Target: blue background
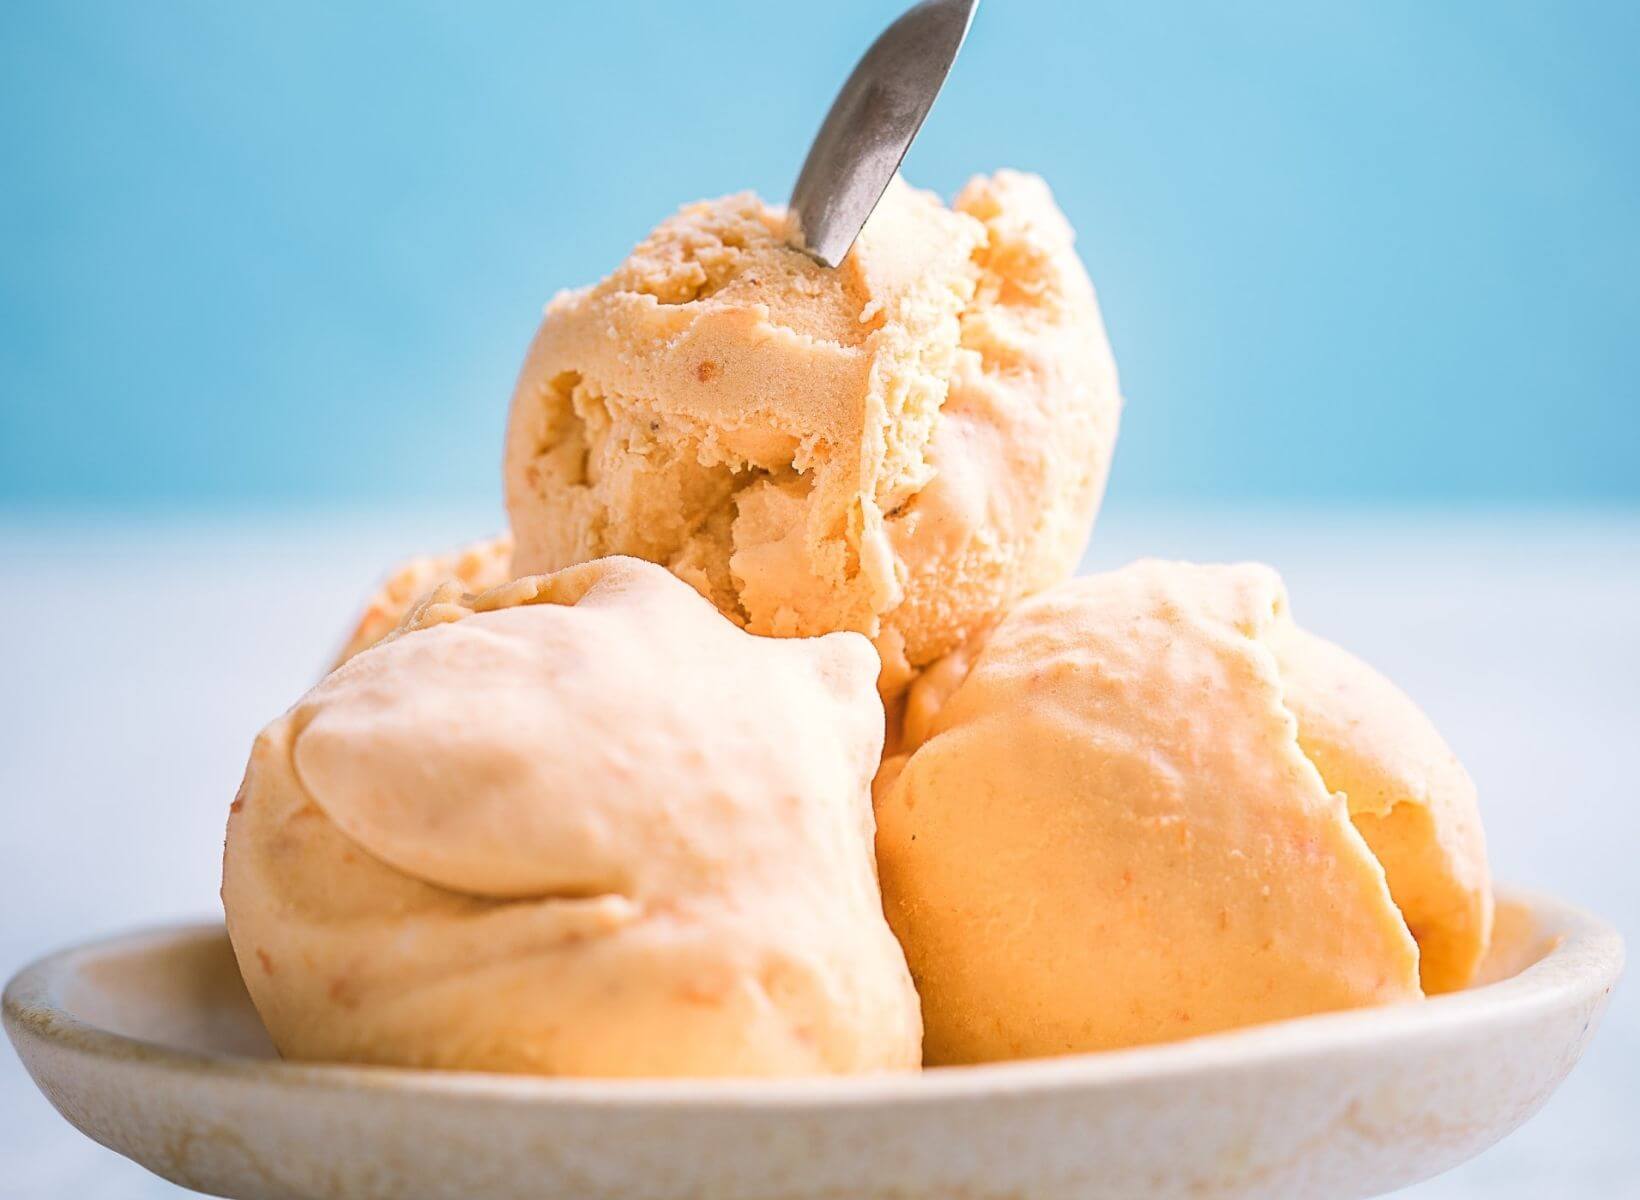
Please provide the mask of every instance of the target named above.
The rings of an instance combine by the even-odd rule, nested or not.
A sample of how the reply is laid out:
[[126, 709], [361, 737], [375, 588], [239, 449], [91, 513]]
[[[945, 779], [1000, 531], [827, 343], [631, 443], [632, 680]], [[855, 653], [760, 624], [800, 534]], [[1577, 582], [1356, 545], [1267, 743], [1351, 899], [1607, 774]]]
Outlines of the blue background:
[[[684, 200], [749, 187], [782, 199], [816, 123], [852, 62], [899, 3], [231, 3], [6, 4], [0, 11], [0, 506], [30, 509], [197, 508], [494, 502], [504, 404], [540, 306], [554, 289], [596, 279], [654, 222]], [[905, 172], [913, 182], [949, 193], [971, 173], [1007, 164], [1043, 172], [1071, 217], [1103, 300], [1129, 403], [1113, 488], [1130, 503], [1631, 504], [1640, 499], [1640, 406], [1634, 381], [1640, 294], [1640, 4], [1594, 2], [1085, 3], [990, 0]]]

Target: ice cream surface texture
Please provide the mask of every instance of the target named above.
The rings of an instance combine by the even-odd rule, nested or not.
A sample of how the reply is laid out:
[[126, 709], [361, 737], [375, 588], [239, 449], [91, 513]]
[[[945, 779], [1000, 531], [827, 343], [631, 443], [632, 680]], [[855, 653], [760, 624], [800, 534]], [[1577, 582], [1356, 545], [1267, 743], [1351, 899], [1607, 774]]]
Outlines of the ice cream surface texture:
[[341, 663], [373, 645], [396, 629], [413, 604], [442, 583], [453, 582], [476, 594], [511, 580], [512, 537], [505, 534], [470, 544], [448, 554], [414, 557], [394, 568], [365, 606], [334, 665]]
[[1460, 986], [1484, 949], [1492, 913], [1484, 853], [1469, 780], [1411, 702], [1361, 664], [1294, 626], [1280, 580], [1269, 568], [1148, 562], [1063, 584], [1017, 605], [983, 643], [927, 672], [909, 696], [905, 753], [886, 761], [878, 782], [879, 860], [887, 913], [907, 953], [924, 1006], [926, 1061], [955, 1064], [1153, 1043], [1286, 1017], [1418, 998], [1421, 941], [1437, 986]]
[[229, 823], [222, 888], [230, 935], [250, 993], [279, 1050], [290, 1058], [590, 1076], [793, 1075], [912, 1068], [920, 1061], [920, 1015], [903, 956], [883, 917], [873, 861], [869, 784], [880, 754], [883, 718], [871, 645], [852, 632], [801, 640], [762, 639], [735, 627], [686, 585], [653, 564], [617, 557], [513, 582], [474, 597], [448, 585], [415, 606], [399, 631], [345, 663], [259, 736]]
[[1093, 289], [1072, 247], [1073, 234], [1041, 179], [1013, 172], [972, 180], [950, 207], [895, 180], [842, 266], [829, 271], [784, 245], [784, 215], [748, 193], [690, 205], [660, 225], [598, 286], [557, 296], [548, 308], [515, 391], [505, 449], [504, 482], [518, 574], [555, 570], [610, 553], [663, 563], [751, 632], [787, 637], [853, 629], [872, 637], [883, 659], [882, 692], [894, 696], [918, 668], [955, 649], [1019, 598], [1068, 577], [1078, 561], [1102, 495], [1121, 408], [1117, 379]]
[[1474, 783], [1425, 714], [1393, 683], [1341, 648], [1285, 620], [1271, 636], [1288, 706], [1298, 723], [1300, 745], [1331, 790], [1345, 794], [1352, 820], [1384, 868], [1393, 896], [1419, 946], [1421, 986], [1428, 995], [1457, 990], [1471, 982], [1490, 942], [1493, 910], [1485, 844]]

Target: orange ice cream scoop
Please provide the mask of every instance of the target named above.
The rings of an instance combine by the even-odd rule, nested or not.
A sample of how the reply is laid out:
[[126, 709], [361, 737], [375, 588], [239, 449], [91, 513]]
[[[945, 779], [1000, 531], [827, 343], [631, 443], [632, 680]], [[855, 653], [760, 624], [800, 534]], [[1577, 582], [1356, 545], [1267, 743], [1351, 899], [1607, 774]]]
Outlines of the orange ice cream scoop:
[[[1386, 748], [1412, 720], [1410, 702], [1359, 695], [1305, 732], [1306, 714], [1327, 708], [1330, 687], [1364, 687], [1357, 673], [1317, 654], [1292, 625], [1280, 580], [1269, 568], [1148, 562], [1057, 586], [1016, 606], [983, 642], [925, 674], [909, 694], [903, 751], [886, 761], [878, 780], [878, 856], [887, 914], [906, 951], [923, 1004], [926, 1062], [959, 1063], [1084, 1051], [1163, 1041], [1286, 1017], [1418, 998], [1419, 948], [1394, 892], [1404, 887], [1417, 932], [1432, 941], [1443, 980], [1458, 981], [1486, 927], [1490, 902], [1471, 791], [1449, 790], [1431, 772], [1420, 792]], [[1351, 818], [1386, 810], [1397, 828], [1363, 833]], [[1343, 789], [1382, 780], [1388, 798], [1348, 798]], [[1424, 740], [1419, 764], [1444, 762]], [[1290, 681], [1283, 662], [1308, 653]]]
[[752, 633], [799, 637], [852, 629], [873, 638], [883, 660], [882, 693], [895, 696], [916, 670], [955, 649], [1019, 598], [1066, 578], [1075, 568], [1102, 496], [1122, 401], [1094, 291], [1074, 251], [1072, 232], [1040, 178], [1007, 171], [969, 183], [950, 207], [895, 180], [840, 268], [827, 270], [785, 244], [785, 216], [748, 193], [687, 206], [654, 230], [605, 281], [551, 301], [516, 387], [507, 436], [503, 476], [518, 574], [548, 571], [607, 554], [632, 554], [667, 566]]
[[591, 1076], [799, 1075], [915, 1068], [920, 1058], [920, 1017], [903, 956], [883, 917], [872, 856], [870, 785], [883, 738], [875, 652], [859, 634], [780, 640], [746, 634], [660, 566], [614, 557], [472, 595], [447, 584], [414, 606], [397, 632], [342, 665], [260, 735], [228, 824], [222, 891], [229, 931], [249, 992], [279, 1050], [289, 1058]]

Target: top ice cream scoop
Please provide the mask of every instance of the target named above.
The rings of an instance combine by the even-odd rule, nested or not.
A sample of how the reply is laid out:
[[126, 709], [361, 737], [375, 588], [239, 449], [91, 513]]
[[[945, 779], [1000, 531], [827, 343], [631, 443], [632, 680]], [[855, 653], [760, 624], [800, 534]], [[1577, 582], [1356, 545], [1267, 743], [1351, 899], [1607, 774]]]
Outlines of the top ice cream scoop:
[[549, 306], [515, 390], [503, 467], [516, 575], [548, 572], [610, 554], [634, 555], [669, 567], [750, 632], [791, 637], [854, 629], [872, 638], [883, 660], [882, 693], [892, 699], [920, 668], [957, 648], [1022, 598], [1071, 575], [1101, 500], [1122, 401], [1093, 288], [1073, 249], [1073, 232], [1041, 179], [1007, 170], [971, 181], [950, 206], [894, 180], [841, 268], [829, 270], [784, 244], [785, 214], [747, 194], [689, 205], [653, 230], [601, 284], [557, 296]]

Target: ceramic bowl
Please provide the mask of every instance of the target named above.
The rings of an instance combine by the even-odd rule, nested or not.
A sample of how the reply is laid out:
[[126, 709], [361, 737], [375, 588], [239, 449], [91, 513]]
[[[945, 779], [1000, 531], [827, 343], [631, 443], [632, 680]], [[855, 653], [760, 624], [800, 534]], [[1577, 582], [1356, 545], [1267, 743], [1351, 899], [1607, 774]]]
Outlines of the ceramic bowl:
[[112, 939], [54, 955], [21, 972], [4, 992], [5, 1025], [35, 1082], [64, 1116], [92, 1138], [183, 1186], [243, 1200], [491, 1200], [673, 1200], [834, 1200], [1311, 1197], [1339, 1200], [1373, 1195], [1438, 1174], [1497, 1141], [1540, 1107], [1582, 1054], [1622, 965], [1621, 939], [1603, 922], [1555, 900], [1516, 894], [1504, 900], [1486, 980], [1466, 992], [1396, 1008], [1319, 1016], [1145, 1049], [891, 1076], [781, 1081], [588, 1081], [285, 1063], [276, 1059], [245, 993], [221, 926], [176, 928]]

